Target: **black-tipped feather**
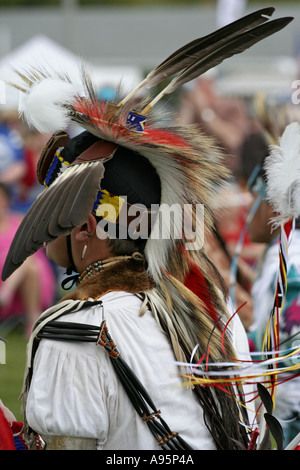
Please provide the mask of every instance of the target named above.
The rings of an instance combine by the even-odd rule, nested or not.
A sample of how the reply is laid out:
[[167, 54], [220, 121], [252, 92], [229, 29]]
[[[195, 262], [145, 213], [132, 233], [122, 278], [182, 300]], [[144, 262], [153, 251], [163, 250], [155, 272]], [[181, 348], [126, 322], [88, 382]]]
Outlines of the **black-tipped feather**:
[[241, 18], [230, 24], [223, 27], [218, 30], [203, 37], [195, 39], [177, 50], [165, 59], [147, 75], [145, 79], [124, 98], [117, 106], [121, 107], [132, 99], [140, 89], [144, 87], [151, 88], [155, 86], [165, 79], [185, 69], [197, 60], [203, 58], [214, 49], [218, 48], [246, 30], [254, 27], [268, 20], [275, 10], [272, 6], [254, 12]]
[[268, 426], [269, 430], [276, 442], [277, 448], [277, 450], [281, 450], [283, 449], [284, 437], [283, 431], [281, 426], [279, 422], [273, 415], [266, 413], [265, 412], [264, 417]]
[[[35, 250], [33, 252], [32, 246], [27, 246], [27, 241], [32, 235], [35, 225], [40, 218], [40, 214], [42, 214], [44, 207], [48, 207], [48, 200], [44, 193], [39, 196], [38, 200], [33, 203], [29, 210], [24, 217], [17, 231], [10, 248], [7, 258], [11, 258], [11, 262], [14, 264], [18, 264], [24, 261], [20, 259], [26, 255], [31, 255]], [[5, 269], [6, 264], [5, 262], [4, 269]], [[24, 252], [22, 255], [22, 250]]]
[[273, 400], [268, 390], [262, 384], [258, 383], [257, 382], [257, 387], [259, 394], [259, 395], [268, 414], [272, 414], [274, 405]]
[[[44, 201], [38, 204], [38, 211], [35, 215], [35, 218], [32, 222], [32, 234], [28, 235], [26, 245], [26, 249], [32, 249], [31, 243], [39, 243], [42, 241], [48, 241], [55, 237], [54, 233], [52, 234], [47, 231], [47, 236], [42, 237], [38, 235], [38, 229], [42, 224], [44, 228], [49, 225], [49, 220], [54, 217], [55, 209], [59, 207], [59, 203], [63, 200], [64, 194], [58, 190], [59, 196], [59, 200], [54, 190], [50, 189], [52, 188], [47, 189], [47, 194], [45, 194]], [[30, 224], [31, 220], [29, 218], [27, 224]], [[66, 185], [62, 186], [65, 190]]]
[[98, 192], [100, 188], [100, 182], [104, 173], [103, 163], [99, 161], [99, 162], [92, 163], [82, 171], [81, 167], [86, 165], [78, 165], [79, 171], [74, 179], [74, 184], [70, 189], [70, 194], [67, 202], [62, 209], [58, 224], [62, 227], [74, 227], [82, 223], [82, 216], [77, 209], [80, 208], [80, 212], [84, 213], [86, 218], [84, 221], [85, 222], [90, 211], [91, 211]]
[[146, 87], [150, 88], [157, 85], [164, 79], [184, 69], [196, 61], [203, 58], [213, 50], [220, 47], [245, 31], [267, 21], [274, 11], [274, 7], [259, 10], [241, 18], [230, 24], [225, 26], [210, 34], [192, 41], [174, 52], [146, 76]]
[[[64, 233], [66, 229], [76, 226], [71, 224], [68, 219], [63, 226], [59, 224], [59, 219], [65, 207], [69, 202], [70, 197], [75, 197], [74, 193], [74, 189], [76, 189], [76, 184], [80, 182], [79, 178], [76, 178], [75, 170], [67, 177], [63, 176], [62, 180], [52, 188], [50, 187], [48, 191], [48, 206], [41, 208], [39, 219], [34, 225], [34, 231], [31, 237], [28, 241], [30, 243], [34, 243], [42, 240], [47, 241], [52, 238], [54, 238]], [[82, 195], [82, 187], [77, 186], [77, 191]], [[78, 206], [78, 212], [81, 217], [82, 211], [82, 207]]]
[[171, 93], [189, 81], [197, 77], [213, 67], [217, 66], [226, 59], [244, 51], [263, 39], [284, 28], [287, 24], [294, 19], [290, 17], [282, 18], [268, 22], [243, 33], [209, 55], [193, 64], [172, 80], [170, 84], [165, 89], [165, 94]]

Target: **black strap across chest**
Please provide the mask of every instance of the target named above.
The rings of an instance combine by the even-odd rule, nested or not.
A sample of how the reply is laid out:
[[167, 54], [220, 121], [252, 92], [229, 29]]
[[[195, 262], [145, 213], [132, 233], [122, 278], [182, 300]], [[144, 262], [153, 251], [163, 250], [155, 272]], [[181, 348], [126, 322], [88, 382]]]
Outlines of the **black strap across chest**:
[[145, 422], [153, 435], [163, 450], [193, 450], [176, 432], [172, 431], [164, 420], [161, 415], [161, 411], [157, 409], [147, 391], [131, 369], [121, 356], [109, 332], [105, 321], [99, 326], [53, 320], [47, 323], [38, 334], [37, 339], [47, 339], [67, 341], [72, 341], [91, 342], [101, 346], [105, 349], [108, 354], [114, 369], [128, 396], [132, 404], [139, 415]]

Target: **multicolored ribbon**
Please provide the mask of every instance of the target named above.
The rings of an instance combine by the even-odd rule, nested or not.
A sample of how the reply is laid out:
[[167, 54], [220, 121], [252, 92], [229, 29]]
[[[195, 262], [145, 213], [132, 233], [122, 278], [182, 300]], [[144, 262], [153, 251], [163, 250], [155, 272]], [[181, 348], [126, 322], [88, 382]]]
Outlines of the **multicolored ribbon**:
[[[295, 226], [295, 218], [293, 217], [281, 224], [281, 228], [279, 248], [279, 269], [276, 288], [273, 305], [265, 332], [262, 346], [263, 350], [273, 353], [273, 357], [279, 357], [279, 348], [280, 344], [279, 335], [279, 329], [280, 315], [282, 311], [287, 291], [287, 274], [288, 252], [288, 248], [292, 239]], [[272, 384], [271, 396], [274, 396], [276, 392], [276, 387], [277, 381], [275, 372]], [[269, 366], [276, 371], [277, 364], [276, 363]]]

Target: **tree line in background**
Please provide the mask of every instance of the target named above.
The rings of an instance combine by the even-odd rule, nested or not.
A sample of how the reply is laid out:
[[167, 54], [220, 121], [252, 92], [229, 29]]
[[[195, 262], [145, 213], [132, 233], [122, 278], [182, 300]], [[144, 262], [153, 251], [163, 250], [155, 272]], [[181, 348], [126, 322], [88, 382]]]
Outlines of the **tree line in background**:
[[[217, 0], [0, 0], [0, 7], [10, 8], [15, 7], [46, 7], [67, 5], [90, 6], [112, 6], [116, 5], [121, 6], [154, 6], [175, 5], [179, 6], [190, 5], [213, 5], [217, 3]], [[300, 0], [289, 0], [287, 3], [286, 0], [272, 0], [272, 5], [288, 3], [296, 3]], [[266, 0], [248, 0], [249, 3], [266, 5]]]

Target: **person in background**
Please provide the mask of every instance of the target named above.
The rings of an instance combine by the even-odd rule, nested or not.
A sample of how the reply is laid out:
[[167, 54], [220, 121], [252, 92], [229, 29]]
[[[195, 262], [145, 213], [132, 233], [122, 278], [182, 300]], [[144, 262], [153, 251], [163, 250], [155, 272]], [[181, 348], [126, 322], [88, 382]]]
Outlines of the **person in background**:
[[[235, 213], [240, 210], [241, 204], [246, 205], [249, 200], [244, 193], [234, 194], [231, 189], [221, 191], [220, 195], [215, 198], [220, 200], [220, 206], [215, 212], [216, 221], [214, 230], [212, 234], [207, 234], [205, 241], [206, 250], [208, 255], [217, 267], [223, 278], [229, 291], [232, 285], [232, 266], [234, 253], [234, 249], [236, 245], [232, 240], [231, 244], [223, 235], [224, 228], [222, 224], [226, 224], [227, 228], [231, 225], [231, 229], [232, 233], [239, 234], [242, 226], [239, 218], [234, 217]], [[253, 265], [249, 263], [249, 258], [245, 259], [243, 249], [238, 259], [237, 275], [234, 283], [235, 303], [235, 309], [239, 311], [239, 316], [247, 332], [253, 321], [253, 301], [251, 293], [251, 288], [252, 282], [255, 276]], [[253, 253], [250, 261], [254, 261]], [[235, 211], [232, 204], [236, 204]], [[249, 255], [249, 249], [245, 253]]]
[[36, 170], [38, 159], [50, 136], [46, 135], [42, 135], [33, 129], [29, 129], [24, 122], [21, 130], [24, 144], [23, 146], [24, 158], [26, 170], [19, 184], [19, 196], [16, 209], [21, 213], [25, 214], [38, 195], [41, 191], [41, 187], [37, 179]]
[[[25, 326], [25, 332], [27, 337], [30, 335], [32, 326], [38, 317], [40, 313], [52, 303], [55, 297], [56, 287], [56, 281], [53, 269], [50, 263], [45, 256], [43, 250], [28, 258], [24, 264], [17, 269], [11, 277], [4, 282], [0, 279], [0, 323], [11, 317], [23, 319]], [[7, 185], [0, 183], [0, 269], [2, 270], [9, 247], [17, 229], [22, 219], [21, 215], [11, 209], [11, 202], [10, 190]]]
[[24, 153], [23, 140], [19, 129], [15, 128], [11, 122], [12, 114], [7, 115], [7, 113], [4, 115], [0, 114], [0, 182], [9, 186], [11, 194], [11, 204], [13, 208], [17, 207], [20, 194], [20, 188], [21, 182], [26, 173], [26, 163], [24, 157]]
[[223, 151], [225, 156], [224, 164], [231, 170], [233, 177], [237, 178], [239, 167], [240, 151], [245, 138], [249, 131], [249, 116], [247, 108], [243, 100], [231, 97], [222, 96], [217, 92], [214, 72], [210, 71], [207, 75], [202, 76], [186, 86], [182, 91], [180, 96], [177, 122], [183, 124], [193, 124], [197, 125], [199, 129], [208, 135], [214, 137]]

